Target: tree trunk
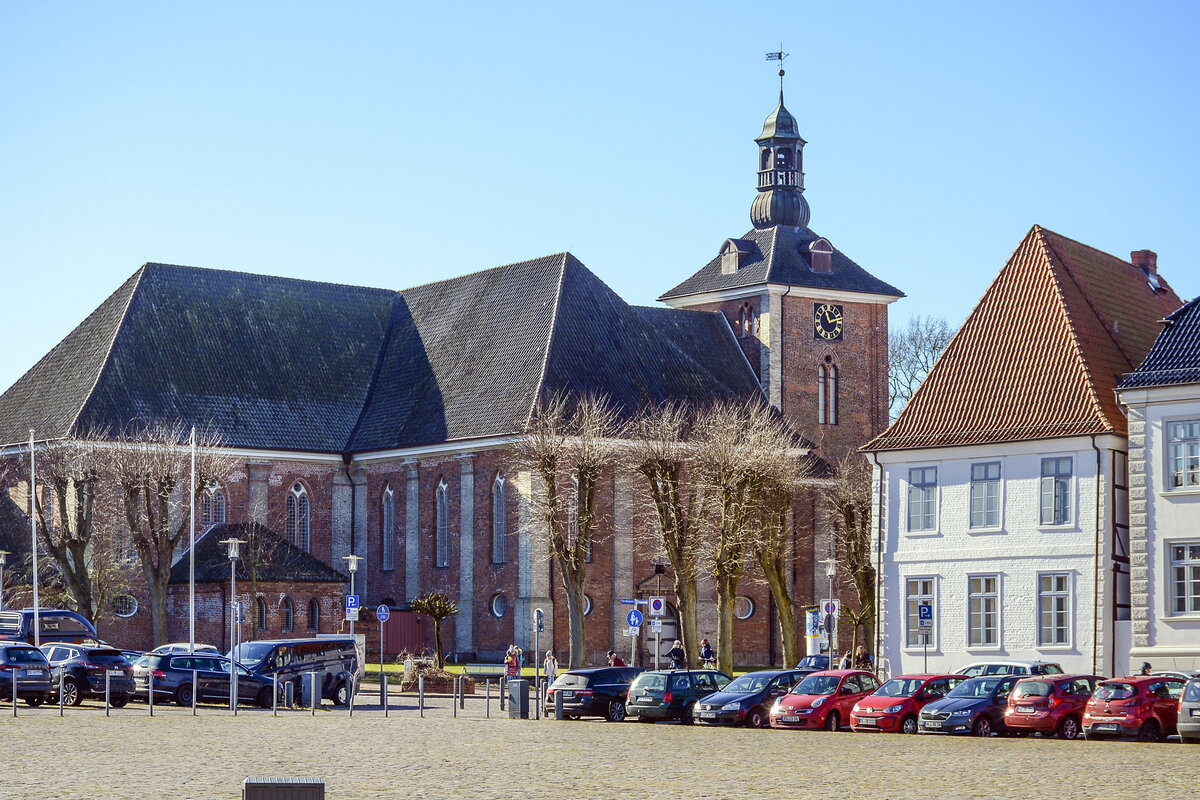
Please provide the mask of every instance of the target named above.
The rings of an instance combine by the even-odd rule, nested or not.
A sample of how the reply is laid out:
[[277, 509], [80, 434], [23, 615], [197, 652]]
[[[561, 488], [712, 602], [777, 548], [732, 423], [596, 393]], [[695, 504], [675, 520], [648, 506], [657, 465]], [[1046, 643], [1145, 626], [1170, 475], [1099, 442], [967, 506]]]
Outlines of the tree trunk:
[[569, 622], [569, 664], [571, 669], [577, 669], [587, 666], [587, 660], [584, 621], [584, 588], [582, 580], [573, 580], [570, 573], [560, 565], [560, 571], [566, 596]]
[[435, 646], [435, 664], [440, 671], [444, 666], [442, 640], [441, 619], [433, 619]]
[[781, 559], [773, 558], [766, 554], [761, 554], [759, 561], [765, 575], [776, 606], [784, 654], [784, 667], [794, 666], [799, 659], [794, 606], [787, 583], [785, 571], [785, 562]]
[[689, 663], [693, 667], [698, 667], [698, 657], [699, 647], [697, 617], [697, 593], [695, 580], [682, 578], [677, 571], [674, 586], [676, 597], [676, 606], [679, 616], [679, 632]]
[[169, 642], [168, 619], [166, 610], [169, 578], [169, 571], [160, 579], [156, 572], [147, 567], [144, 571], [147, 580], [152, 619], [152, 627], [155, 647]]
[[718, 610], [717, 653], [717, 668], [728, 675], [733, 675], [733, 646], [732, 637], [733, 615], [736, 592], [736, 581], [725, 577], [718, 577], [717, 612]]

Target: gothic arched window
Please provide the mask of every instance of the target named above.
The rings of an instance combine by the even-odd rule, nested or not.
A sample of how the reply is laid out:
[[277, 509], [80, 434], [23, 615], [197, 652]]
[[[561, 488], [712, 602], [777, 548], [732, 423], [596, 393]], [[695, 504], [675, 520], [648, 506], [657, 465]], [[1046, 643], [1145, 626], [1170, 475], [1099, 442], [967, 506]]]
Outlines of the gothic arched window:
[[826, 356], [825, 363], [818, 365], [818, 424], [825, 424], [834, 425], [838, 423], [838, 395], [839, 371], [837, 366], [833, 364], [831, 356]]
[[255, 598], [255, 624], [257, 630], [265, 630], [267, 626], [267, 613], [266, 604], [262, 597]]
[[318, 600], [314, 598], [308, 602], [307, 625], [308, 632], [318, 632], [320, 627], [320, 609]]
[[435, 566], [440, 567], [449, 566], [449, 524], [448, 485], [444, 477], [439, 483], [435, 493], [436, 509], [435, 554]]
[[203, 493], [201, 499], [201, 505], [200, 522], [205, 525], [212, 524], [223, 524], [226, 520], [226, 499], [223, 490], [216, 486], [210, 486]]
[[394, 493], [389, 484], [385, 484], [381, 500], [382, 570], [395, 570], [395, 504]]
[[284, 631], [292, 631], [294, 626], [294, 611], [292, 599], [285, 597], [281, 604], [281, 629]]
[[505, 480], [502, 473], [497, 473], [492, 485], [492, 563], [497, 564], [507, 563], [507, 532], [506, 491]]
[[307, 552], [310, 548], [310, 516], [309, 499], [305, 487], [297, 481], [292, 487], [287, 497], [287, 519], [289, 540], [294, 545]]

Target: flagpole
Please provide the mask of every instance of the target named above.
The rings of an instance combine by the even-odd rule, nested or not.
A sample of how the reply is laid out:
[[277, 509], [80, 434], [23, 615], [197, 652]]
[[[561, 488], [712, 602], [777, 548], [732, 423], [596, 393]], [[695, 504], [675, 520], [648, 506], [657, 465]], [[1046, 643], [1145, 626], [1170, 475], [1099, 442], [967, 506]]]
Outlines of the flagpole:
[[29, 430], [30, 464], [30, 510], [32, 553], [33, 610], [34, 646], [40, 648], [39, 589], [37, 532], [35, 496], [36, 491], [34, 448], [34, 428]]
[[190, 472], [191, 476], [190, 511], [189, 575], [189, 652], [194, 652], [195, 644], [195, 509], [196, 484], [195, 480], [196, 442], [196, 427], [192, 425], [190, 442], [191, 448], [191, 459]]

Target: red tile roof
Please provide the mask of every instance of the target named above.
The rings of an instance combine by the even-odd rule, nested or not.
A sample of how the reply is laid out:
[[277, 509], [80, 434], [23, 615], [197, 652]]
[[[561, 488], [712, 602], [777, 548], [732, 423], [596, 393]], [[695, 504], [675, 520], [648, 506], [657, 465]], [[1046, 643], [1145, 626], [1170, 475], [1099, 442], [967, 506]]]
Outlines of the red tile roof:
[[1181, 300], [1160, 276], [1160, 291], [1152, 289], [1140, 267], [1035, 225], [1011, 256], [904, 410], [889, 428], [865, 446], [865, 450], [909, 449], [1037, 439], [1107, 432], [1126, 434], [1126, 421], [1115, 400], [1114, 389], [1122, 374], [1133, 370], [1149, 351], [1160, 329], [1158, 321], [1181, 306]]

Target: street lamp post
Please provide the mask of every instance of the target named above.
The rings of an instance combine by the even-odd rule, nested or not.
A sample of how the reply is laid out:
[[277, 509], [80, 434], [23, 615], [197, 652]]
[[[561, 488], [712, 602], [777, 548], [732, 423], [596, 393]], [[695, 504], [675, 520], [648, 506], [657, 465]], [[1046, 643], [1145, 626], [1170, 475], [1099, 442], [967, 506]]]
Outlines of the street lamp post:
[[231, 596], [230, 663], [230, 707], [236, 716], [237, 710], [237, 672], [235, 666], [237, 662], [237, 637], [238, 621], [236, 587], [236, 563], [239, 557], [239, 547], [243, 540], [231, 538], [219, 542], [228, 546], [228, 556], [231, 566]]
[[[365, 559], [360, 556], [352, 554], [342, 558], [347, 561], [347, 565], [350, 576], [350, 594], [355, 595], [355, 577], [358, 567], [358, 562]], [[355, 621], [353, 617], [349, 619], [350, 629], [350, 633], [353, 637], [354, 631]]]
[[4, 611], [4, 570], [6, 562], [6, 557], [9, 551], [0, 550], [0, 611]]
[[[832, 614], [827, 612], [825, 618], [828, 639], [829, 669], [835, 669], [834, 654], [834, 638], [833, 629], [835, 620]], [[833, 600], [833, 581], [837, 571], [837, 561], [833, 557], [822, 561], [826, 566], [826, 573], [828, 580], [828, 600], [831, 604]]]

